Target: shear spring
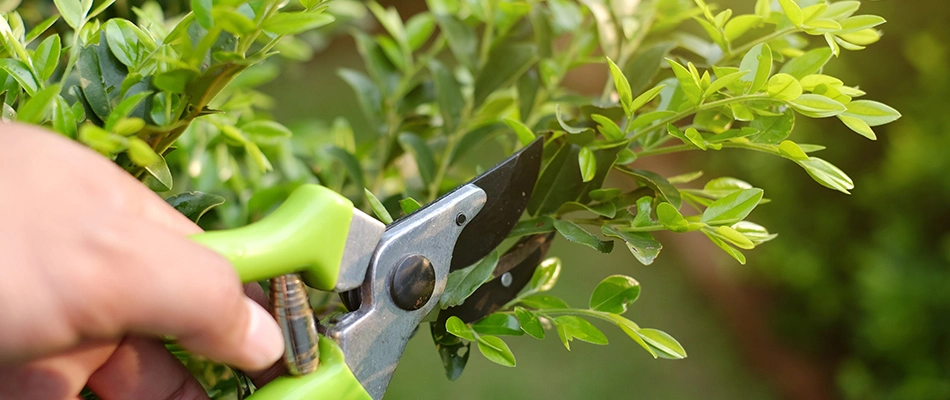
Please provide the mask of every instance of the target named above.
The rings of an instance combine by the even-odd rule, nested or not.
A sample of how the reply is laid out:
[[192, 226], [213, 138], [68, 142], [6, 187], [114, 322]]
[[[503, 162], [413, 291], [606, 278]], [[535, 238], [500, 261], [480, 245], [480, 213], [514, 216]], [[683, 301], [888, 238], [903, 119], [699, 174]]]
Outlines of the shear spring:
[[283, 360], [290, 374], [296, 376], [305, 375], [317, 370], [319, 362], [319, 339], [315, 320], [305, 285], [297, 274], [287, 274], [270, 279], [270, 295], [273, 308], [273, 314], [280, 327], [284, 337], [285, 349]]

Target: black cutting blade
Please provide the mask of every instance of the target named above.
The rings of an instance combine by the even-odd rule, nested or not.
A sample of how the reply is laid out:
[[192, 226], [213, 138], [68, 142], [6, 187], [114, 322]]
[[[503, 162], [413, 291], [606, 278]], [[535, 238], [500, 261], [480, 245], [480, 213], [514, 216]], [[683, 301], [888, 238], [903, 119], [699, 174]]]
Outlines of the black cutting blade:
[[467, 223], [456, 243], [453, 253], [450, 270], [454, 271], [471, 265], [483, 258], [499, 245], [508, 235], [523, 212], [530, 198], [541, 167], [543, 144], [543, 138], [538, 138], [532, 143], [483, 174], [469, 182], [484, 190], [487, 195], [486, 204], [472, 220]]
[[[437, 319], [444, 327], [444, 323], [450, 316], [457, 316], [464, 322], [469, 323], [477, 321], [500, 309], [517, 296], [521, 289], [529, 283], [537, 267], [544, 259], [552, 241], [555, 236], [554, 232], [539, 234], [523, 237], [501, 257], [493, 273], [494, 279], [482, 285], [470, 296], [461, 305], [442, 310]], [[500, 279], [500, 277], [509, 272], [511, 279]]]

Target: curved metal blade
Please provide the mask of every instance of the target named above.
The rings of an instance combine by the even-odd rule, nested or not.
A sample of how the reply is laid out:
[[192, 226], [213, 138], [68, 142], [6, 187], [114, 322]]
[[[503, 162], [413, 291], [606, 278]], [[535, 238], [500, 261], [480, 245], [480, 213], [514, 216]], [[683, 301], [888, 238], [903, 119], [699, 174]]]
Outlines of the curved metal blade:
[[468, 223], [455, 244], [450, 269], [452, 271], [467, 267], [483, 258], [500, 244], [507, 236], [524, 211], [532, 193], [541, 167], [543, 144], [543, 138], [539, 138], [501, 163], [469, 182], [484, 190], [487, 195], [487, 202], [478, 214]]
[[[482, 285], [461, 305], [442, 310], [437, 319], [443, 327], [445, 322], [450, 316], [456, 316], [466, 323], [477, 321], [498, 310], [516, 297], [523, 287], [529, 283], [537, 267], [544, 259], [552, 241], [555, 236], [554, 232], [543, 234], [537, 234], [521, 238], [518, 242], [501, 257], [493, 273], [494, 279]], [[510, 273], [511, 279], [500, 279], [505, 273]]]

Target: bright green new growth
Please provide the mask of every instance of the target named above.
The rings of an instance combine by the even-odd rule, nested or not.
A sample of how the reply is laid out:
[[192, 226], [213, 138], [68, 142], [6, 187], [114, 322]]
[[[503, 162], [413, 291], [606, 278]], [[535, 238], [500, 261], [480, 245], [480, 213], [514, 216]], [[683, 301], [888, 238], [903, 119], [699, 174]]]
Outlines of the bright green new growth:
[[[651, 233], [661, 231], [703, 235], [740, 263], [746, 263], [743, 252], [776, 237], [765, 228], [746, 219], [765, 200], [763, 191], [740, 179], [725, 177], [700, 182], [701, 170], [668, 177], [641, 168], [639, 159], [686, 151], [722, 152], [717, 157], [740, 157], [742, 149], [769, 154], [794, 162], [819, 184], [846, 194], [855, 187], [849, 176], [829, 162], [813, 155], [824, 147], [791, 139], [797, 118], [835, 118], [869, 140], [878, 137], [873, 128], [898, 120], [899, 112], [823, 71], [828, 62], [879, 41], [882, 17], [859, 14], [859, 1], [780, 0], [774, 10], [770, 0], [757, 0], [749, 15], [718, 9], [701, 0], [656, 0], [626, 3], [552, 0], [539, 2], [428, 0], [428, 10], [404, 20], [396, 9], [352, 1], [177, 1], [190, 13], [170, 15], [155, 1], [121, 13], [131, 19], [114, 18], [112, 1], [53, 1], [61, 16], [27, 21], [20, 15], [37, 15], [35, 4], [21, 4], [22, 13], [6, 12], [0, 20], [0, 118], [46, 126], [109, 157], [181, 210], [195, 220], [207, 211], [213, 227], [238, 227], [259, 219], [303, 183], [317, 183], [340, 193], [387, 223], [448, 191], [541, 134], [546, 138], [543, 167], [524, 219], [512, 230], [511, 237], [557, 232], [569, 241], [608, 253], [619, 239], [642, 265], [651, 265], [664, 247]], [[606, 337], [587, 320], [591, 318], [612, 322], [654, 357], [683, 358], [687, 353], [672, 337], [658, 330], [642, 328], [621, 315], [639, 296], [640, 285], [629, 276], [610, 276], [594, 289], [588, 309], [573, 308], [546, 293], [558, 278], [560, 261], [543, 261], [531, 283], [507, 308], [471, 325], [454, 320], [431, 329], [450, 379], [461, 373], [472, 341], [489, 360], [513, 367], [516, 358], [499, 335], [546, 336], [545, 329], [553, 329], [567, 348], [574, 339], [605, 345]], [[369, 133], [358, 137], [346, 119], [289, 128], [271, 119], [272, 99], [252, 89], [279, 75], [282, 62], [312, 58], [316, 46], [343, 32], [351, 32], [366, 70], [340, 69], [338, 77], [352, 87]], [[453, 273], [441, 306], [457, 305], [490, 277], [498, 252], [475, 266]], [[563, 84], [568, 72], [590, 64], [611, 74], [599, 96], [578, 95]], [[214, 397], [234, 391], [231, 378], [205, 382]], [[634, 190], [604, 186], [608, 172], [636, 183]], [[376, 20], [386, 33], [372, 36], [363, 31], [365, 20]], [[215, 368], [186, 358], [193, 370], [209, 371]], [[327, 300], [319, 306], [326, 315], [340, 306]], [[705, 39], [685, 32], [689, 24], [705, 32]], [[205, 375], [221, 378], [228, 374], [219, 369]]]

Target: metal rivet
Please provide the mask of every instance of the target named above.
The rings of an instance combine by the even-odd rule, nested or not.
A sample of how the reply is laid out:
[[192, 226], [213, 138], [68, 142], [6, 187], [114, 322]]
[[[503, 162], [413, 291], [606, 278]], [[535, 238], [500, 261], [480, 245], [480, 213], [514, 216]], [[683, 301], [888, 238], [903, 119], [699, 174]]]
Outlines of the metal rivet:
[[466, 222], [467, 218], [464, 214], [460, 213], [458, 214], [457, 215], [455, 221], [458, 226], [461, 226]]
[[512, 284], [513, 278], [511, 272], [507, 272], [500, 277], [502, 286], [506, 287], [506, 288], [510, 286]]
[[393, 300], [396, 305], [404, 310], [410, 311], [419, 309], [426, 305], [434, 292], [435, 284], [435, 271], [430, 261], [422, 255], [415, 254], [407, 257], [400, 261], [393, 271], [390, 292]]

